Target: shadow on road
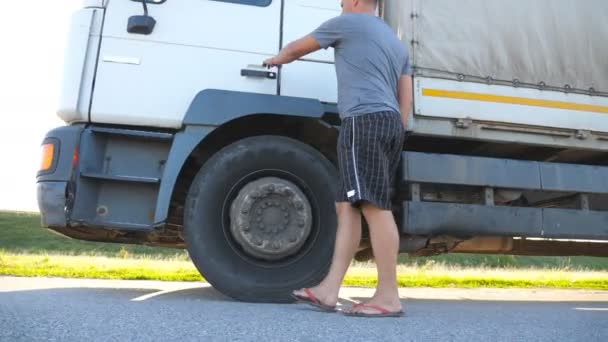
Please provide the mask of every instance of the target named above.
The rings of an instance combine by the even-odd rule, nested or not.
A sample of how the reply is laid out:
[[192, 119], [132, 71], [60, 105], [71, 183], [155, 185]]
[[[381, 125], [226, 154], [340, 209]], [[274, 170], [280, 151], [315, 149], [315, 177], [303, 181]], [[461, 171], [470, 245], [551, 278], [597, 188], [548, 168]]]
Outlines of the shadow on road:
[[201, 300], [219, 302], [234, 302], [234, 300], [222, 294], [218, 291], [211, 287], [196, 287], [198, 288], [181, 289], [173, 291], [163, 291], [156, 296], [149, 299], [151, 300]]
[[[241, 303], [224, 295], [210, 286], [193, 283], [191, 287], [183, 288], [133, 288], [91, 287], [65, 287], [7, 290], [0, 290], [0, 305], [16, 298], [20, 300], [33, 302], [42, 301], [49, 302], [83, 301], [98, 304], [114, 302], [153, 302], [157, 303], [170, 302], [201, 302], [221, 304]], [[600, 301], [595, 302], [559, 301], [512, 301], [478, 300], [461, 298], [448, 300], [440, 299], [402, 299], [404, 306], [416, 306], [424, 303], [457, 307], [461, 306], [466, 309], [485, 310], [493, 306], [509, 307], [513, 308], [535, 306], [536, 308], [567, 305], [572, 309], [579, 308], [589, 308], [594, 311], [605, 311], [608, 315], [608, 303]], [[364, 302], [370, 298], [354, 296], [347, 299], [341, 298], [338, 304], [342, 307], [348, 307], [354, 303]], [[309, 309], [307, 305], [302, 305], [301, 309]]]

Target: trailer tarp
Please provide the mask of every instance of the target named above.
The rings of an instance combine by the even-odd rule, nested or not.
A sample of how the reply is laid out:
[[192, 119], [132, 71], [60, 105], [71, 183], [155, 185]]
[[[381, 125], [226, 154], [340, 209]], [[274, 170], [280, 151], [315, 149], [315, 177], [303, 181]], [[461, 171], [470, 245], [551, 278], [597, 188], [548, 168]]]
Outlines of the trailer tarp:
[[543, 87], [588, 92], [592, 87], [596, 94], [608, 95], [608, 0], [385, 0], [383, 12], [386, 20], [398, 33], [404, 42], [411, 47], [413, 60], [418, 75], [495, 82], [508, 82], [520, 86]]

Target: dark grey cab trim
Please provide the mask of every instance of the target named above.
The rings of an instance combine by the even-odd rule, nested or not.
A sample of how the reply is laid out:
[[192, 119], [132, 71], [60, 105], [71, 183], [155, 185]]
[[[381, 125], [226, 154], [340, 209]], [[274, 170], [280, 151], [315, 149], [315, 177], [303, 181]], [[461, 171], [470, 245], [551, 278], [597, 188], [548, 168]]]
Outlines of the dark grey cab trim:
[[[491, 203], [486, 205], [459, 203], [438, 203], [421, 201], [412, 189], [412, 202], [404, 202], [401, 211], [401, 230], [404, 234], [428, 236], [447, 235], [462, 237], [479, 236], [512, 236], [536, 238], [608, 240], [608, 212], [589, 210], [588, 204], [579, 209], [505, 206], [495, 206], [490, 196]], [[608, 167], [527, 161], [480, 157], [410, 152], [404, 152], [402, 156], [401, 179], [402, 184], [442, 184], [491, 188], [504, 188], [550, 192], [577, 193], [584, 198], [590, 194], [606, 194], [608, 190]]]
[[523, 189], [541, 189], [541, 178], [538, 171], [538, 164], [533, 162], [503, 159], [455, 155], [439, 154], [412, 152], [403, 152], [401, 162], [401, 180], [416, 183], [431, 183], [478, 186], [505, 187]]
[[160, 224], [166, 221], [174, 188], [182, 168], [187, 159], [204, 138], [217, 127], [225, 123], [238, 118], [258, 114], [271, 114], [317, 118], [321, 118], [327, 114], [337, 114], [337, 108], [335, 104], [326, 104], [314, 99], [300, 98], [230, 91], [211, 89], [200, 92], [196, 95], [189, 108], [184, 119], [184, 130], [176, 134], [168, 158], [161, 182], [156, 208], [154, 223]]
[[488, 206], [450, 203], [414, 202], [403, 202], [400, 231], [404, 234], [427, 236], [447, 235], [465, 238], [475, 236], [510, 236], [534, 238], [571, 239], [608, 240], [608, 212], [549, 208], [532, 208], [497, 206]]
[[608, 193], [608, 167], [600, 166], [513, 160], [508, 159], [411, 152], [402, 153], [401, 182], [445, 184], [518, 189], [590, 193]]
[[39, 182], [37, 185], [37, 198], [43, 227], [66, 227], [67, 223], [67, 219], [65, 210], [66, 202], [66, 194], [67, 182]]
[[549, 191], [581, 192], [590, 193], [608, 193], [608, 167], [602, 166], [577, 165], [569, 164], [546, 163], [541, 163], [539, 167], [542, 180], [542, 189]]
[[542, 209], [532, 208], [505, 207], [446, 203], [421, 202], [403, 202], [401, 232], [405, 234], [428, 236], [437, 236], [443, 234], [460, 237], [468, 237], [481, 235], [500, 236], [541, 237], [542, 217]]
[[[142, 224], [141, 220], [131, 222], [125, 217], [113, 218], [111, 214], [107, 214], [102, 222], [95, 221], [97, 205], [115, 205], [121, 198], [103, 198], [104, 203], [100, 204], [95, 191], [99, 191], [99, 185], [121, 182], [138, 189], [149, 185], [158, 187], [157, 197], [151, 200], [155, 203], [154, 216], [145, 226], [121, 225], [122, 230], [150, 230], [166, 222], [174, 189], [183, 166], [196, 148], [216, 127], [238, 118], [258, 114], [271, 114], [306, 117], [319, 119], [328, 114], [334, 114], [337, 109], [334, 104], [326, 104], [314, 99], [299, 98], [218, 90], [205, 90], [197, 94], [185, 116], [182, 130], [175, 133], [142, 131], [132, 128], [111, 127], [90, 125], [85, 129], [84, 125], [63, 127], [50, 131], [47, 138], [56, 139], [61, 146], [56, 172], [38, 177], [39, 181], [60, 181], [67, 182], [61, 191], [58, 186], [45, 187], [41, 186], [40, 190], [49, 193], [41, 198], [41, 210], [57, 210], [61, 207], [61, 218], [65, 216], [66, 199], [62, 198], [61, 203], [57, 202], [61, 196], [65, 197], [66, 188], [74, 187], [77, 199], [74, 208], [68, 208], [69, 216], [66, 221], [86, 226], [116, 226], [120, 223], [128, 222]], [[103, 157], [100, 153], [122, 154], [112, 145], [112, 151], [103, 152], [107, 147], [103, 141], [116, 139], [128, 141], [145, 140], [155, 144], [164, 142], [170, 145], [166, 161], [162, 163], [162, 175], [152, 177], [137, 170], [127, 170], [121, 167], [122, 171], [116, 174], [100, 169]], [[75, 149], [80, 147], [82, 156], [77, 168], [79, 175], [73, 175], [72, 159]], [[118, 215], [119, 210], [113, 209], [112, 214]], [[145, 205], [138, 202], [137, 209]], [[159, 157], [154, 154], [149, 157]]]
[[199, 125], [218, 126], [224, 123], [237, 118], [249, 115], [258, 114], [273, 114], [305, 117], [320, 118], [327, 113], [327, 109], [334, 109], [336, 106], [329, 106], [315, 99], [260, 94], [230, 91], [209, 89], [197, 94], [189, 108], [184, 119], [184, 126], [195, 125]]
[[186, 161], [195, 149], [209, 133], [213, 131], [214, 127], [204, 126], [187, 126], [183, 131], [176, 134], [170, 150], [168, 158], [160, 184], [159, 193], [157, 199], [154, 221], [157, 225], [165, 222], [168, 216], [171, 199], [173, 191], [180, 173]]
[[51, 171], [37, 174], [37, 198], [43, 227], [65, 227], [67, 223], [66, 211], [68, 182], [72, 179], [73, 173], [73, 163], [74, 153], [78, 146], [81, 134], [85, 125], [74, 125], [55, 128], [47, 133], [44, 142], [55, 143], [55, 151], [53, 164]]
[[73, 170], [73, 160], [74, 154], [79, 144], [80, 136], [84, 128], [84, 125], [74, 125], [70, 126], [58, 127], [48, 132], [43, 142], [57, 142], [55, 155], [56, 159], [53, 166], [53, 172], [41, 173], [37, 176], [37, 182], [56, 181], [68, 181], [71, 179]]

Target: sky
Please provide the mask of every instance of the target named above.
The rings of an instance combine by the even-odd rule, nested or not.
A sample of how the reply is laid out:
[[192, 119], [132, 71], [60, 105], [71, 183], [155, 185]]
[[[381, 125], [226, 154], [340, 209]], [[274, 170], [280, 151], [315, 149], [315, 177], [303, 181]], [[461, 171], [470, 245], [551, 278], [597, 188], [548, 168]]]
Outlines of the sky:
[[56, 115], [55, 111], [61, 80], [65, 42], [71, 14], [82, 2], [78, 0], [30, 0], [28, 1], [7, 1], [0, 5], [0, 42], [2, 47], [0, 57], [0, 210], [37, 211], [35, 176], [40, 164], [40, 146], [46, 132], [53, 128], [64, 124]]

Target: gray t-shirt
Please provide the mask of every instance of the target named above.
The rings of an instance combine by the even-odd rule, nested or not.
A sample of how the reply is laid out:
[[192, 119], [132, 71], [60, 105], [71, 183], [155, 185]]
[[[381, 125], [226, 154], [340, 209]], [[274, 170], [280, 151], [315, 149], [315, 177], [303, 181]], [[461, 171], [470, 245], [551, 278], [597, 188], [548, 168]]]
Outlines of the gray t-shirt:
[[338, 108], [341, 118], [385, 111], [392, 111], [400, 113], [397, 90], [399, 78], [403, 75], [412, 75], [407, 49], [388, 25], [380, 18], [367, 14], [347, 13], [334, 18], [324, 23], [311, 34], [322, 48], [334, 47], [335, 53], [335, 61], [338, 84]]

